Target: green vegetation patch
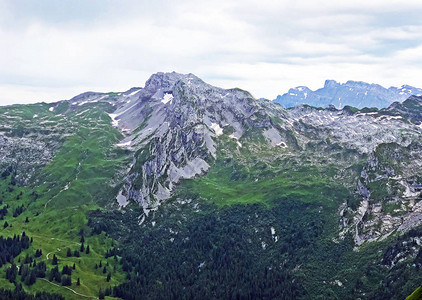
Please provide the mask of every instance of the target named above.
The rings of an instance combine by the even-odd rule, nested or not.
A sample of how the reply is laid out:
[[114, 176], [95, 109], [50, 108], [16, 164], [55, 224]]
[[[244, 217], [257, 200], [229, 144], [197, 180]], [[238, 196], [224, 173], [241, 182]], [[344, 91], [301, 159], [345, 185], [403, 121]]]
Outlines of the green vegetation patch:
[[346, 189], [333, 182], [325, 175], [327, 172], [312, 166], [291, 167], [284, 170], [276, 170], [271, 168], [268, 164], [262, 163], [258, 163], [254, 166], [246, 167], [236, 163], [232, 160], [219, 160], [211, 168], [208, 174], [202, 177], [190, 180], [185, 180], [181, 185], [179, 192], [192, 193], [196, 194], [205, 199], [220, 206], [236, 204], [242, 204], [261, 203], [270, 206], [285, 199], [293, 199], [309, 203], [320, 203], [326, 206], [337, 206], [348, 194]]

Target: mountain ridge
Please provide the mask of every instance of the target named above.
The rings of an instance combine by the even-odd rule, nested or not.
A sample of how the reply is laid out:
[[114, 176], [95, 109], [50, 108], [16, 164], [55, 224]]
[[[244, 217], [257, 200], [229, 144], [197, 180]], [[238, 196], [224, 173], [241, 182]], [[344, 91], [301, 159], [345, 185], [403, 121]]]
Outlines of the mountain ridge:
[[281, 104], [288, 108], [302, 104], [306, 104], [317, 107], [326, 107], [332, 105], [341, 108], [347, 105], [359, 108], [368, 107], [386, 108], [395, 101], [402, 102], [412, 95], [422, 95], [422, 89], [413, 87], [408, 85], [402, 85], [400, 88], [394, 87], [385, 88], [378, 84], [371, 84], [361, 81], [354, 81], [350, 80], [345, 83], [340, 83], [334, 80], [326, 80], [323, 88], [313, 91], [305, 86], [301, 86], [290, 89], [287, 93], [278, 96], [273, 101]]

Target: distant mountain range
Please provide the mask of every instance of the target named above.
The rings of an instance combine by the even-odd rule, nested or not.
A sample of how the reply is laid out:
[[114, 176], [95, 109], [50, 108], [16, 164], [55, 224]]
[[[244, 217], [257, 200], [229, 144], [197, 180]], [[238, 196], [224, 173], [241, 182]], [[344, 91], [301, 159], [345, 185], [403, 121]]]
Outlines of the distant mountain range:
[[396, 101], [401, 102], [413, 95], [422, 95], [422, 89], [413, 87], [408, 85], [404, 85], [400, 87], [391, 87], [387, 89], [377, 84], [371, 84], [359, 81], [348, 81], [344, 84], [331, 80], [326, 80], [323, 88], [313, 91], [305, 86], [301, 86], [290, 89], [287, 93], [278, 96], [274, 101], [281, 104], [287, 108], [305, 104], [317, 107], [326, 107], [331, 104], [340, 109], [347, 105], [359, 108], [368, 107], [385, 108]]

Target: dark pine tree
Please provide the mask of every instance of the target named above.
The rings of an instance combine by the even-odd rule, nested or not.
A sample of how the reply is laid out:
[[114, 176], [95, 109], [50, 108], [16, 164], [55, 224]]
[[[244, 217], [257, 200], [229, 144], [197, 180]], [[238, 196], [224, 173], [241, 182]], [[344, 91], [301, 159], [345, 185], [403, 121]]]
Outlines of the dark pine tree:
[[62, 286], [71, 286], [71, 276], [69, 275], [63, 275], [62, 278], [61, 282]]

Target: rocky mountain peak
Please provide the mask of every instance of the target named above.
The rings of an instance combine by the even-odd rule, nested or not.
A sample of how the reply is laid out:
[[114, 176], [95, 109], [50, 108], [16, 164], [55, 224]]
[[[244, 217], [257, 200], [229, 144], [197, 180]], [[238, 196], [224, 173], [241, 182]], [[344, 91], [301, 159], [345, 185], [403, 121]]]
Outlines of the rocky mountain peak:
[[324, 84], [324, 88], [333, 88], [337, 86], [338, 85], [340, 84], [337, 81], [333, 80], [326, 80]]
[[160, 89], [164, 91], [168, 91], [173, 89], [177, 83], [181, 81], [181, 82], [188, 83], [193, 81], [197, 84], [201, 82], [204, 83], [200, 79], [191, 73], [187, 74], [182, 74], [174, 72], [167, 73], [159, 72], [154, 74], [147, 80], [145, 85], [145, 89], [149, 91], [156, 91]]
[[[115, 111], [109, 115], [117, 127], [127, 135], [118, 145], [136, 152], [147, 148], [151, 159], [142, 162], [142, 167], [139, 166], [141, 159], [135, 155], [135, 162], [121, 194], [138, 201], [146, 211], [156, 208], [161, 201], [168, 198], [175, 184], [182, 179], [197, 176], [207, 171], [211, 162], [216, 158], [217, 148], [216, 140], [226, 129], [231, 131], [230, 137], [235, 140], [241, 138], [247, 128], [252, 126], [269, 127], [270, 122], [264, 110], [264, 101], [259, 101], [255, 99], [247, 92], [240, 89], [222, 89], [207, 84], [193, 74], [157, 73], [151, 76], [146, 83], [144, 88], [120, 96], [115, 104]], [[142, 186], [132, 184], [136, 181], [144, 182]], [[267, 105], [273, 105], [266, 101]]]

